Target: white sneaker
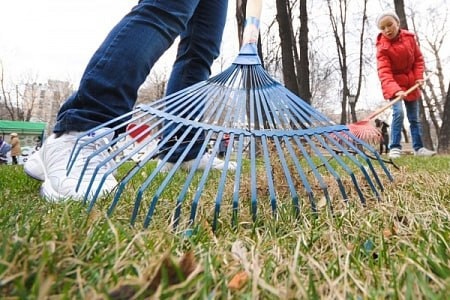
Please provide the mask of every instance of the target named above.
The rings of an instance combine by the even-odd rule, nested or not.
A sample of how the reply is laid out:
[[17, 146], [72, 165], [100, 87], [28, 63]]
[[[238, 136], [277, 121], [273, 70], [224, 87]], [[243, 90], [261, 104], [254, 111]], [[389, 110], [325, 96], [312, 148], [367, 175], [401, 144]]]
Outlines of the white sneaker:
[[41, 152], [37, 151], [31, 155], [25, 163], [24, 166], [24, 170], [27, 175], [37, 180], [44, 181], [45, 179], [44, 167], [42, 166], [42, 162], [40, 157], [40, 153]]
[[389, 158], [399, 158], [401, 155], [401, 149], [397, 148], [392, 148], [391, 150], [390, 148], [389, 155], [388, 153]]
[[[81, 149], [73, 165], [69, 174], [67, 176], [67, 164], [80, 132], [68, 132], [57, 138], [54, 134], [48, 137], [39, 151], [34, 155], [25, 163], [24, 168], [25, 172], [32, 177], [44, 181], [41, 187], [41, 195], [50, 201], [59, 202], [70, 198], [74, 200], [83, 200], [88, 189], [93, 175], [98, 164], [107, 159], [109, 154], [107, 150], [100, 152], [91, 159], [89, 165], [85, 168], [84, 164], [89, 156], [103, 146], [109, 143], [113, 136], [113, 132], [106, 136], [95, 140]], [[104, 174], [112, 167], [112, 163], [108, 163], [95, 174], [95, 179], [90, 188], [88, 198], [89, 199], [93, 196], [102, 180]], [[113, 176], [109, 175], [102, 184], [101, 189], [100, 196], [111, 191], [118, 184]], [[106, 128], [99, 130], [88, 136], [83, 137], [78, 141], [81, 143], [91, 140], [95, 135], [101, 134], [103, 130], [111, 130]], [[84, 169], [83, 178], [77, 191], [77, 188], [79, 179], [82, 173]]]
[[[210, 153], [206, 152], [201, 158], [198, 166], [197, 167], [198, 170], [202, 170], [206, 169], [209, 164], [212, 164], [211, 168], [218, 170], [223, 170], [225, 166], [225, 161], [215, 157], [212, 158], [212, 162], [211, 159], [212, 155]], [[196, 159], [186, 161], [181, 164], [181, 168], [189, 171], [193, 167], [195, 163]], [[169, 172], [173, 167], [175, 163], [166, 162], [164, 166], [161, 168], [160, 172]], [[237, 162], [229, 161], [227, 170], [235, 171], [237, 167]], [[160, 159], [158, 161], [158, 167], [161, 163]]]
[[417, 156], [424, 156], [428, 157], [433, 156], [437, 153], [436, 152], [428, 149], [424, 147], [421, 148], [416, 151], [414, 151], [414, 155]]
[[[212, 165], [211, 169], [222, 170], [225, 168], [225, 161], [220, 159], [216, 157], [212, 157], [211, 153], [206, 152], [201, 158], [199, 164], [197, 167], [197, 169], [205, 170], [209, 164], [213, 164]], [[182, 168], [189, 170], [193, 167], [196, 161], [196, 159], [186, 161], [181, 164]], [[227, 168], [227, 170], [232, 170], [230, 171], [236, 170], [237, 166], [237, 162], [229, 161]]]

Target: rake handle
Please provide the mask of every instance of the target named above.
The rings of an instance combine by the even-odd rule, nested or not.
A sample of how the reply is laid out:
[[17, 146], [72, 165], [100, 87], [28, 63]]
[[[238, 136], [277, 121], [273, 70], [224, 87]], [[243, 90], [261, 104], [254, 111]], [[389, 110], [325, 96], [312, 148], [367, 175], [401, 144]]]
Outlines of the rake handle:
[[[382, 107], [374, 112], [368, 116], [365, 120], [371, 120], [389, 108], [401, 100], [402, 100], [402, 97], [399, 96], [389, 102], [386, 106]], [[406, 96], [419, 87], [422, 84], [417, 83], [411, 87], [405, 92], [405, 96]], [[427, 75], [429, 76], [425, 76], [423, 80], [426, 80], [431, 76]]]
[[242, 44], [244, 45], [250, 43], [257, 43], [259, 35], [259, 24], [262, 8], [262, 0], [248, 0], [246, 8], [246, 17]]

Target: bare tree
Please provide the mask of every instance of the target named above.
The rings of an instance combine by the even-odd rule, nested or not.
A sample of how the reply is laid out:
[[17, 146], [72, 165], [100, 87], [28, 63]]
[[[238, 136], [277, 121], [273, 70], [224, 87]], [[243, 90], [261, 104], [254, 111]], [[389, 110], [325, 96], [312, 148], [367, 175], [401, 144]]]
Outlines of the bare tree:
[[289, 13], [290, 9], [288, 0], [276, 0], [277, 13], [276, 17], [278, 24], [280, 39], [280, 43], [282, 54], [282, 69], [284, 84], [290, 91], [297, 95], [299, 94], [298, 85], [295, 67], [294, 58], [294, 47], [296, 47], [292, 38], [293, 36], [292, 21]]
[[442, 126], [440, 129], [439, 134], [438, 153], [443, 154], [450, 154], [450, 81], [449, 83], [446, 98], [444, 107], [444, 111], [442, 121]]
[[362, 1], [363, 2], [360, 37], [359, 38], [359, 55], [358, 66], [357, 87], [352, 101], [348, 101], [351, 94], [349, 86], [349, 68], [350, 66], [347, 39], [348, 32], [347, 28], [348, 14], [349, 6], [347, 0], [339, 0], [333, 8], [332, 0], [327, 0], [327, 4], [329, 12], [329, 17], [335, 41], [338, 56], [339, 70], [342, 82], [341, 115], [341, 124], [347, 123], [347, 112], [349, 107], [353, 122], [357, 121], [355, 107], [360, 95], [362, 81], [363, 61], [363, 52], [365, 25], [367, 18], [367, 0]]
[[[431, 138], [430, 126], [427, 120], [427, 115], [425, 111], [425, 107], [422, 101], [419, 101], [419, 105], [420, 111], [419, 113], [421, 121], [422, 129], [422, 138], [424, 146], [430, 149], [434, 149], [433, 142]], [[400, 19], [400, 27], [407, 30], [409, 29], [406, 18], [405, 8], [403, 0], [394, 0], [395, 10]]]
[[21, 109], [20, 103], [19, 86], [15, 84], [8, 86], [6, 82], [5, 77], [3, 65], [0, 60], [0, 81], [1, 95], [2, 103], [7, 116], [11, 120], [23, 120], [23, 112]]
[[308, 23], [307, 0], [300, 0], [300, 6], [299, 4], [300, 11], [299, 15], [300, 21], [299, 43], [300, 53], [300, 58], [297, 64], [298, 68], [297, 73], [299, 85], [299, 96], [308, 103], [311, 103], [310, 73], [309, 48]]
[[164, 97], [167, 83], [167, 72], [152, 72], [147, 78], [145, 82], [139, 90], [138, 97], [136, 104], [143, 103], [148, 103], [161, 98]]

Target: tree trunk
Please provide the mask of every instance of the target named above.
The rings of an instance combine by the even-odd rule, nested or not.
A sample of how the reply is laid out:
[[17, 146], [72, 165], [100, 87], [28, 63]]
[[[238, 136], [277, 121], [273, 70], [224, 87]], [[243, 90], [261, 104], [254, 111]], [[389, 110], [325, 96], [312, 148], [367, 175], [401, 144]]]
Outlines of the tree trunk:
[[285, 87], [295, 94], [297, 95], [299, 94], [293, 54], [293, 49], [294, 45], [291, 37], [292, 35], [291, 22], [288, 11], [288, 0], [276, 0], [276, 4], [277, 14], [276, 16], [278, 24], [280, 38], [280, 42], [282, 54], [282, 68], [284, 83]]
[[[427, 115], [425, 111], [425, 108], [422, 101], [420, 101], [420, 115], [419, 115], [422, 126], [422, 139], [424, 146], [430, 149], [434, 149], [433, 143], [431, 137], [430, 127], [428, 122], [427, 119]], [[394, 0], [395, 10], [400, 19], [401, 26], [400, 27], [404, 29], [408, 30], [408, 25], [407, 25], [405, 9], [403, 0]]]
[[308, 23], [307, 4], [307, 0], [300, 0], [300, 29], [299, 42], [300, 54], [299, 69], [297, 74], [298, 78], [299, 86], [299, 96], [306, 102], [310, 104], [312, 95], [311, 96], [310, 80], [309, 57], [308, 42], [309, 44], [308, 33]]
[[438, 153], [441, 154], [450, 154], [450, 81], [449, 84], [446, 99], [445, 101], [443, 114], [442, 125], [439, 132], [438, 147]]

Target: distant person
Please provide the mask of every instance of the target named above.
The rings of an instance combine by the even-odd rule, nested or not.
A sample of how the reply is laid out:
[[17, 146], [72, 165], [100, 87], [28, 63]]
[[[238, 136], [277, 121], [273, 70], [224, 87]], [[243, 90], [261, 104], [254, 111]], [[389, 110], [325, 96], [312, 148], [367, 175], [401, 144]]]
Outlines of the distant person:
[[375, 119], [375, 123], [376, 127], [380, 130], [382, 137], [381, 141], [380, 142], [380, 148], [379, 153], [382, 154], [383, 154], [384, 151], [387, 155], [389, 151], [389, 135], [388, 130], [389, 126], [386, 122], [379, 119]]
[[224, 158], [226, 153], [230, 138], [228, 133], [224, 134], [222, 140], [220, 141], [218, 155], [219, 158]]
[[400, 28], [400, 19], [394, 12], [386, 11], [379, 15], [376, 22], [380, 32], [377, 37], [376, 44], [376, 53], [378, 74], [381, 84], [383, 94], [385, 99], [390, 100], [400, 96], [403, 100], [398, 102], [392, 107], [393, 111], [391, 127], [391, 139], [389, 147], [389, 158], [397, 158], [401, 156], [401, 134], [404, 118], [403, 104], [405, 105], [407, 117], [409, 121], [414, 154], [420, 156], [433, 156], [437, 152], [427, 149], [423, 146], [420, 120], [419, 119], [419, 101], [421, 101], [421, 92], [419, 88], [406, 95], [405, 91], [417, 83], [422, 85], [424, 82], [423, 75], [425, 68], [423, 56], [417, 42], [414, 34], [406, 30]]
[[18, 163], [18, 159], [21, 154], [21, 150], [20, 141], [17, 133], [11, 133], [10, 135], [11, 153], [12, 163], [13, 165], [17, 165]]
[[[89, 62], [81, 79], [78, 90], [64, 102], [57, 115], [53, 133], [43, 143], [41, 149], [29, 158], [25, 164], [24, 169], [27, 174], [42, 181], [41, 195], [54, 201], [63, 200], [69, 197], [78, 200], [84, 197], [93, 175], [97, 174], [90, 190], [95, 192], [101, 182], [101, 194], [109, 193], [118, 183], [111, 173], [103, 181], [102, 177], [112, 166], [104, 166], [97, 171], [96, 166], [108, 155], [107, 151], [96, 154], [87, 168], [78, 190], [76, 188], [87, 158], [98, 149], [110, 142], [115, 133], [106, 128], [99, 129], [93, 135], [110, 132], [78, 156], [69, 174], [67, 174], [67, 164], [72, 150], [80, 134], [131, 111], [135, 105], [138, 90], [147, 77], [155, 63], [173, 43], [175, 39], [180, 38], [176, 58], [167, 85], [166, 96], [209, 78], [213, 61], [218, 57], [227, 13], [228, 0], [203, 0], [191, 1], [169, 0], [160, 1], [140, 0], [136, 6], [112, 29]], [[189, 168], [200, 150], [204, 140], [198, 139], [180, 167]], [[185, 151], [184, 145], [177, 148], [174, 154], [163, 167], [166, 172]], [[224, 162], [214, 156], [212, 160], [212, 169], [224, 169]], [[198, 168], [205, 168], [209, 164], [210, 154], [205, 152]], [[229, 162], [228, 169], [236, 169], [236, 162]], [[183, 133], [182, 129], [175, 132], [174, 140]], [[254, 24], [258, 21], [254, 18], [249, 20]]]
[[11, 149], [11, 145], [5, 141], [4, 142], [3, 137], [0, 137], [0, 164], [7, 164], [8, 161], [7, 156], [8, 153]]

